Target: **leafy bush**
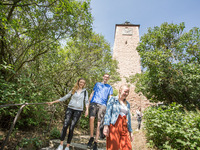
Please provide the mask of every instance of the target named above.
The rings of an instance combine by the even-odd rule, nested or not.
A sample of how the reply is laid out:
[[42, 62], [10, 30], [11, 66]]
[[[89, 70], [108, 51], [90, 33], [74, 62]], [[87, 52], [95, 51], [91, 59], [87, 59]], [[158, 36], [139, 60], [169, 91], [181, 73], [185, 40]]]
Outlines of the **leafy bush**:
[[84, 112], [80, 120], [79, 124], [81, 129], [89, 129], [89, 117], [85, 117], [84, 114]]
[[21, 148], [25, 148], [33, 150], [36, 150], [42, 146], [42, 142], [39, 138], [35, 137], [36, 138], [23, 138], [21, 142], [20, 141], [19, 146], [20, 148], [19, 149]]
[[50, 139], [56, 139], [60, 138], [60, 132], [57, 128], [53, 128], [50, 132]]
[[150, 143], [154, 144], [154, 145], [160, 149], [186, 150], [191, 149], [196, 149], [200, 150], [200, 137], [199, 139], [200, 131], [200, 113], [197, 111], [191, 111], [189, 112], [184, 110], [181, 105], [177, 105], [174, 103], [169, 106], [156, 107], [152, 107], [146, 110], [144, 116], [145, 120], [144, 125], [147, 131], [146, 135]]
[[[8, 82], [4, 80], [4, 79], [0, 77], [0, 105], [11, 104], [22, 104], [27, 102], [28, 103], [40, 103], [48, 100], [52, 95], [49, 91], [50, 91], [49, 88], [45, 88], [34, 85], [31, 79], [21, 76], [21, 78], [18, 78], [16, 83], [14, 82]], [[47, 105], [30, 105], [32, 106], [28, 106], [24, 107], [22, 113], [20, 114], [20, 118], [17, 122], [16, 126], [20, 128], [24, 128], [36, 126], [43, 122], [49, 118], [49, 116], [47, 113]], [[5, 107], [0, 109], [0, 121], [1, 119], [0, 125], [1, 127], [6, 128], [10, 127], [10, 123], [12, 122], [20, 107], [16, 107]]]

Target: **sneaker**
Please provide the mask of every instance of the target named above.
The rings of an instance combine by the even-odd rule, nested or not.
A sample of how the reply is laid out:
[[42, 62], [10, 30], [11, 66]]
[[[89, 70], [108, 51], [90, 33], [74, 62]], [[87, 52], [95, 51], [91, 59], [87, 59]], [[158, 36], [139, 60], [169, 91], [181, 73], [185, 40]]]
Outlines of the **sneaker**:
[[63, 150], [63, 145], [59, 145], [57, 149], [55, 150]]
[[92, 148], [93, 140], [94, 142], [94, 137], [91, 137], [89, 140], [88, 144], [87, 145], [88, 148]]
[[97, 142], [95, 142], [94, 141], [93, 150], [97, 150]]
[[65, 150], [69, 150], [69, 147], [66, 147]]

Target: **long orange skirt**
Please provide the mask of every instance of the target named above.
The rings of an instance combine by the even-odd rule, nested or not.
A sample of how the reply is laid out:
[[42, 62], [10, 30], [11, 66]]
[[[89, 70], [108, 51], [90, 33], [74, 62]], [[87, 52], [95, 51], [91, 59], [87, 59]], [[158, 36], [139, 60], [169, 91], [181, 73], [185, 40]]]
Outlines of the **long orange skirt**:
[[126, 116], [123, 116], [123, 118], [120, 114], [119, 116], [115, 124], [116, 125], [112, 125], [112, 123], [109, 127], [109, 137], [107, 137], [106, 144], [106, 146], [107, 150], [132, 150], [132, 146], [131, 144], [130, 137], [127, 125], [127, 121]]

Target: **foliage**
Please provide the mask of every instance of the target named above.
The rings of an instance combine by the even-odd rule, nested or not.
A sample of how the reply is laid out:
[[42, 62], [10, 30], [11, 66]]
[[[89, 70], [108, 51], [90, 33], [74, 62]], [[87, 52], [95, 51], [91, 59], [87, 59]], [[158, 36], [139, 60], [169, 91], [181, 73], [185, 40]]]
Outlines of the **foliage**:
[[144, 70], [143, 73], [137, 75], [131, 79], [133, 82], [137, 81], [136, 86], [136, 91], [141, 92], [149, 99], [154, 102], [161, 101], [167, 103], [176, 102], [183, 105], [188, 106], [195, 106], [200, 108], [200, 92], [200, 63], [199, 59], [200, 51], [200, 28], [194, 28], [187, 32], [183, 32], [185, 27], [184, 22], [178, 25], [174, 24], [163, 23], [160, 27], [149, 28], [147, 33], [142, 36], [139, 45], [137, 49], [141, 57], [141, 63]]
[[25, 65], [30, 65], [31, 61], [36, 63], [38, 68], [39, 66], [38, 59], [45, 53], [53, 51], [59, 44], [58, 40], [72, 38], [78, 36], [85, 38], [90, 35], [92, 20], [90, 10], [90, 1], [63, 0], [54, 0], [56, 1], [48, 0], [44, 1], [40, 0], [34, 0], [30, 2], [29, 0], [17, 1], [12, 0], [3, 2], [0, 7], [1, 9], [0, 15], [1, 16], [0, 29], [1, 40], [0, 50], [0, 64], [4, 64], [2, 63], [5, 62], [12, 65], [14, 70], [15, 74], [14, 74], [3, 69], [0, 70], [1, 75], [8, 81], [13, 80], [13, 76], [19, 75]]
[[84, 112], [80, 120], [79, 124], [80, 128], [84, 130], [88, 130], [89, 128], [89, 117], [85, 117], [84, 114]]
[[[65, 39], [66, 41], [70, 38], [75, 38], [77, 37], [86, 39], [90, 36], [91, 30], [92, 19], [90, 11], [90, 1], [62, 0], [54, 0], [56, 1], [49, 0], [43, 1], [39, 0], [27, 1], [29, 0], [17, 1], [12, 0], [2, 2], [0, 6], [0, 14], [1, 18], [0, 27], [0, 73], [0, 104], [15, 104], [28, 102], [29, 103], [36, 103], [48, 101], [57, 95], [54, 85], [48, 77], [50, 73], [55, 76], [54, 72], [47, 72], [45, 68], [49, 67], [42, 64], [48, 59], [43, 59], [43, 56], [48, 53], [48, 56], [56, 54], [61, 44], [60, 40]], [[17, 122], [17, 126], [23, 127], [38, 126], [41, 122], [45, 122], [49, 118], [47, 112], [46, 105], [39, 105], [37, 106], [26, 106], [21, 114], [19, 121]], [[1, 119], [0, 125], [4, 127], [10, 127], [9, 122], [10, 124], [19, 108], [14, 107], [4, 108], [0, 109]], [[53, 56], [54, 63], [58, 64], [55, 59]]]
[[191, 111], [189, 112], [183, 109], [182, 105], [177, 105], [174, 103], [169, 106], [154, 107], [150, 107], [145, 111], [144, 116], [145, 120], [144, 125], [147, 132], [146, 136], [147, 136], [148, 141], [149, 141], [158, 148], [161, 149], [185, 150], [188, 149], [200, 149], [200, 137], [199, 139], [200, 131], [200, 112], [198, 111]]
[[[87, 88], [90, 93], [94, 85], [97, 81], [101, 81], [104, 73], [109, 72], [112, 76], [110, 84], [119, 79], [116, 69], [117, 62], [112, 60], [111, 52], [109, 43], [100, 35], [92, 32], [92, 20], [90, 4], [89, 0], [82, 1], [76, 0], [47, 0], [45, 1], [37, 0], [30, 1], [26, 0], [11, 1], [3, 1], [0, 6], [0, 14], [1, 18], [0, 27], [0, 98], [0, 105], [7, 104], [37, 103], [51, 101], [63, 96], [70, 91], [79, 77], [84, 77], [87, 82]], [[25, 106], [16, 125], [20, 129], [32, 129], [29, 127], [39, 127], [43, 124], [49, 122], [49, 115], [47, 112], [47, 105]], [[19, 107], [0, 108], [0, 126], [6, 128], [10, 127], [10, 125], [19, 108]], [[62, 106], [58, 105], [57, 109], [56, 120], [59, 113], [64, 115]]]
[[[1, 99], [0, 104], [9, 104], [30, 103], [36, 103], [43, 102], [44, 99], [48, 99], [52, 97], [53, 95], [54, 94], [50, 93], [52, 87], [40, 87], [33, 83], [30, 79], [23, 76], [21, 76], [21, 77], [17, 79], [18, 83], [13, 83], [7, 82], [1, 78], [0, 79], [0, 91]], [[25, 127], [25, 128], [33, 126], [37, 126], [42, 122], [43, 122], [49, 118], [49, 116], [46, 112], [46, 105], [39, 105], [37, 106], [28, 106], [24, 107], [19, 119], [16, 125], [21, 127], [21, 128]], [[1, 127], [9, 128], [10, 127], [10, 123], [14, 121], [13, 120], [19, 108], [20, 107], [5, 107], [0, 109], [0, 114], [1, 124], [0, 122]]]
[[20, 148], [18, 149], [25, 148], [33, 150], [36, 150], [40, 148], [41, 148], [42, 144], [42, 142], [39, 138], [35, 137], [36, 138], [23, 138], [21, 142], [20, 141], [19, 146]]
[[[105, 40], [103, 36], [95, 33], [91, 33], [91, 36], [86, 40], [75, 39], [69, 40], [66, 44], [67, 46], [63, 48], [59, 48], [52, 53], [48, 53], [43, 56], [42, 60], [41, 69], [42, 67], [41, 74], [47, 76], [48, 74], [48, 79], [53, 86], [55, 91], [59, 96], [63, 96], [70, 91], [77, 79], [81, 77], [85, 78], [86, 80], [87, 87], [89, 91], [93, 88], [95, 83], [102, 81], [102, 77], [105, 72], [116, 75], [115, 76], [114, 82], [117, 78], [116, 67], [117, 66], [116, 62], [112, 60], [112, 57], [109, 43]], [[43, 78], [46, 79], [46, 77]]]
[[60, 137], [60, 132], [55, 126], [50, 132], [50, 139], [59, 139]]

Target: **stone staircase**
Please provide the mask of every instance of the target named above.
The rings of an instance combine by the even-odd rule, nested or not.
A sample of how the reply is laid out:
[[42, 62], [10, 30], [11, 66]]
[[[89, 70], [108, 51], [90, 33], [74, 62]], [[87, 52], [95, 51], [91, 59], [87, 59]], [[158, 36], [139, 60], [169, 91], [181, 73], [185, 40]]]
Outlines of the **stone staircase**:
[[[131, 117], [132, 122], [132, 126], [133, 132], [136, 131], [137, 127], [137, 123], [135, 111], [136, 111], [139, 105], [142, 109], [142, 111], [153, 104], [148, 101], [144, 96], [140, 96], [140, 95], [135, 93], [133, 89], [132, 89], [127, 99], [128, 99], [129, 102], [131, 106], [131, 110], [132, 118]], [[91, 150], [87, 148], [87, 144], [89, 140], [89, 135], [80, 135], [78, 136], [73, 136], [72, 142], [70, 146], [70, 150]], [[54, 140], [50, 140], [49, 145], [49, 147], [43, 148], [40, 150], [56, 150], [60, 142], [60, 140], [56, 139]], [[98, 150], [106, 150], [106, 141], [105, 139], [103, 140], [99, 140], [98, 145]], [[139, 150], [133, 145], [137, 144], [133, 142], [132, 144], [133, 146], [133, 150]], [[66, 139], [64, 142], [64, 148], [66, 145]]]
[[[91, 150], [87, 148], [87, 142], [88, 142], [90, 137], [88, 136], [90, 135], [80, 135], [78, 136], [73, 136], [72, 143], [70, 145], [70, 150]], [[50, 140], [49, 145], [49, 147], [43, 148], [40, 150], [56, 150], [56, 149], [59, 145], [60, 144], [60, 140], [58, 139], [54, 139], [56, 140]], [[106, 150], [106, 141], [104, 138], [103, 140], [99, 140], [98, 143], [98, 150]], [[64, 147], [65, 147], [67, 143], [66, 144], [66, 139], [64, 142]]]
[[[91, 150], [87, 148], [87, 144], [89, 140], [89, 135], [74, 135], [72, 141], [71, 145], [70, 146], [70, 150]], [[50, 140], [49, 142], [49, 146], [45, 148], [39, 149], [42, 150], [56, 150], [56, 149], [59, 145], [60, 144], [60, 140], [58, 139], [53, 139], [55, 140]], [[98, 150], [106, 150], [106, 139], [101, 140], [101, 138], [98, 142]], [[132, 116], [132, 128], [134, 133], [137, 128], [137, 122], [136, 117]], [[133, 148], [133, 150], [138, 150], [134, 148], [134, 144], [132, 142]], [[66, 144], [66, 139], [64, 142], [64, 147], [65, 147], [67, 143]]]

